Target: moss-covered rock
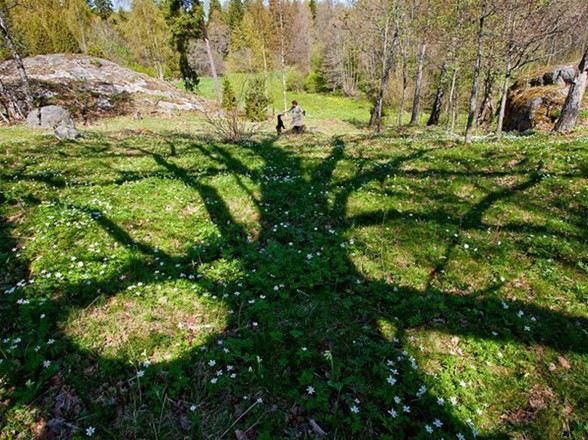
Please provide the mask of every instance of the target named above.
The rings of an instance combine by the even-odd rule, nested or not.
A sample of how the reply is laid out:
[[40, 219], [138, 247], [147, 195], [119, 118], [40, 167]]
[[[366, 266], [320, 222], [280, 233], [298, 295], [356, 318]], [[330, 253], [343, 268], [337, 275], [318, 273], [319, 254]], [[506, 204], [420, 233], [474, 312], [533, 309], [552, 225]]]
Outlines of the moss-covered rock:
[[[504, 126], [505, 131], [517, 131], [522, 132], [533, 129], [551, 130], [558, 117], [567, 96], [570, 84], [574, 81], [577, 70], [575, 66], [556, 66], [535, 70], [517, 79], [509, 91], [507, 98]], [[588, 106], [588, 102], [586, 99], [583, 106]]]

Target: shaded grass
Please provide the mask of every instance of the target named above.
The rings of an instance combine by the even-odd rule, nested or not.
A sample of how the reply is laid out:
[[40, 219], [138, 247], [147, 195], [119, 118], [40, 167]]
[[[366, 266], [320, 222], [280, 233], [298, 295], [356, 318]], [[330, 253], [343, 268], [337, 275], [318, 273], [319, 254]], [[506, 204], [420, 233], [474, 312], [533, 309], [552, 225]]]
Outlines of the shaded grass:
[[307, 438], [315, 436], [314, 422], [335, 438], [455, 438], [458, 432], [471, 439], [474, 426], [479, 438], [583, 438], [587, 435], [588, 277], [588, 184], [588, 157], [582, 138], [527, 137], [464, 147], [435, 133], [339, 136], [263, 137], [242, 145], [219, 144], [203, 136], [196, 120], [142, 121], [140, 131], [125, 119], [95, 130], [79, 143], [60, 143], [51, 137], [15, 130], [2, 139], [0, 186], [2, 212], [0, 256], [4, 269], [1, 282], [2, 334], [1, 433], [7, 439], [17, 433], [79, 435], [92, 425], [100, 438], [232, 438], [238, 428], [250, 438]]

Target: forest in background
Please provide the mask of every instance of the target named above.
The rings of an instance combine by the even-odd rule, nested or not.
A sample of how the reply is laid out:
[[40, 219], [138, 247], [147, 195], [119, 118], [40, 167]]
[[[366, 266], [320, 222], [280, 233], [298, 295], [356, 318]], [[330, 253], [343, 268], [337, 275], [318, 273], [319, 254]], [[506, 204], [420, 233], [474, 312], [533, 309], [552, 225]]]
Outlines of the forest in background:
[[[501, 130], [507, 91], [514, 79], [524, 70], [564, 63], [577, 64], [588, 38], [588, 28], [579, 25], [586, 21], [588, 5], [582, 2], [567, 0], [360, 0], [342, 3], [330, 1], [250, 0], [211, 0], [207, 6], [193, 0], [133, 0], [128, 10], [114, 11], [111, 0], [0, 0], [0, 8], [15, 43], [22, 56], [53, 53], [82, 53], [107, 59], [162, 79], [183, 79], [188, 91], [197, 88], [199, 77], [241, 72], [258, 76], [268, 90], [275, 77], [281, 84], [285, 108], [287, 90], [339, 94], [352, 97], [366, 97], [373, 105], [370, 124], [379, 128], [387, 109], [393, 109], [399, 124], [410, 115], [410, 125], [417, 124], [426, 110], [429, 125], [439, 124], [440, 120], [453, 130], [459, 112], [468, 114], [467, 131], [476, 125]], [[217, 98], [222, 101], [221, 83], [216, 79]], [[10, 53], [2, 47], [0, 56], [10, 59]]]

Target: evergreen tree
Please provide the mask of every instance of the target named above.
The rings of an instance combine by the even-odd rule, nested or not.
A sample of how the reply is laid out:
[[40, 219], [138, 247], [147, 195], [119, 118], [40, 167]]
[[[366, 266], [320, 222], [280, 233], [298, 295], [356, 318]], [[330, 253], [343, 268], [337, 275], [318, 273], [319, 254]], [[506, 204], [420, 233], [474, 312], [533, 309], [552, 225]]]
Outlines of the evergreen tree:
[[231, 84], [228, 78], [225, 77], [223, 82], [222, 99], [222, 108], [228, 111], [235, 110], [237, 106], [237, 100], [235, 95]]
[[220, 0], [210, 0], [208, 12], [208, 22], [210, 23], [211, 20], [215, 17], [223, 17], [223, 13], [222, 6], [220, 2]]
[[245, 111], [248, 119], [254, 121], [265, 121], [267, 109], [269, 105], [269, 100], [265, 91], [265, 81], [261, 78], [256, 78], [250, 84], [245, 97]]
[[315, 20], [316, 20], [317, 12], [317, 5], [316, 0], [309, 0], [309, 1], [308, 5], [311, 12], [312, 19]]
[[230, 28], [232, 30], [236, 29], [240, 24], [243, 18], [244, 14], [244, 6], [242, 0], [230, 0], [229, 2], [227, 14], [227, 21]]
[[180, 69], [186, 90], [192, 91], [198, 84], [199, 80], [197, 72], [190, 63], [188, 57], [189, 43], [194, 40], [201, 39], [204, 35], [204, 15], [202, 7], [198, 0], [166, 0], [164, 5], [165, 17], [171, 31], [172, 41], [179, 56], [179, 63]]

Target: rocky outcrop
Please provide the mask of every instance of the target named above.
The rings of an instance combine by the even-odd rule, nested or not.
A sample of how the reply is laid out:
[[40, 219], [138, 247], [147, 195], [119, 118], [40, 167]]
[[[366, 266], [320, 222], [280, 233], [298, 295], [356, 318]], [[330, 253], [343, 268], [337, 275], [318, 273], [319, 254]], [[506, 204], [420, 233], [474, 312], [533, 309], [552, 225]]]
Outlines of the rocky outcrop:
[[551, 130], [567, 97], [570, 84], [574, 81], [577, 71], [576, 66], [557, 66], [557, 67], [536, 71], [517, 80], [510, 89], [507, 98], [504, 125], [505, 131], [517, 131], [522, 132], [534, 129], [540, 129]]
[[511, 89], [508, 94], [505, 114], [504, 127], [505, 131], [517, 131], [522, 132], [537, 128], [549, 130], [553, 126], [564, 103], [567, 95], [568, 87], [564, 86], [540, 86], [523, 89]]
[[80, 133], [76, 130], [73, 119], [69, 111], [64, 107], [56, 105], [49, 105], [30, 111], [26, 119], [26, 125], [33, 128], [53, 129], [56, 137], [61, 140], [74, 140], [80, 137]]
[[[60, 105], [68, 109], [75, 119], [85, 122], [98, 117], [130, 114], [168, 113], [172, 110], [177, 111], [203, 110], [208, 105], [207, 101], [183, 91], [168, 83], [131, 70], [109, 61], [85, 55], [73, 54], [51, 54], [25, 58], [24, 62], [35, 97], [41, 106]], [[3, 85], [15, 96], [21, 95], [21, 86], [13, 60], [0, 64], [0, 75]]]
[[28, 127], [35, 128], [54, 129], [59, 126], [73, 127], [74, 125], [72, 117], [69, 111], [64, 107], [57, 105], [49, 105], [30, 111], [27, 116], [26, 123]]
[[558, 66], [531, 76], [528, 80], [531, 86], [547, 86], [551, 85], [568, 86], [573, 82], [578, 71], [576, 66]]

